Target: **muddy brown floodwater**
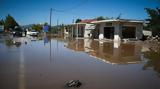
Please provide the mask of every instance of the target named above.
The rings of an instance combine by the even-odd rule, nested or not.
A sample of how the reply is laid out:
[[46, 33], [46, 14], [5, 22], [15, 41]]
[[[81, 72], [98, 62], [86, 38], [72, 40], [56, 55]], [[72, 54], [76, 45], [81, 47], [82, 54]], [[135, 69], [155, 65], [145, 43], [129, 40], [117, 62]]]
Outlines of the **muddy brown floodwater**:
[[[0, 40], [0, 89], [70, 89], [65, 87], [66, 83], [71, 80], [78, 80], [83, 84], [78, 89], [160, 89], [160, 47], [155, 48], [151, 47], [149, 48], [146, 44], [142, 44], [137, 42], [129, 43], [122, 43], [104, 42], [94, 41], [96, 40], [82, 39], [77, 40], [71, 39], [57, 39], [55, 38], [50, 40], [47, 38], [34, 38], [30, 37], [16, 38], [10, 39], [1, 37]], [[13, 42], [16, 41], [17, 43]]]

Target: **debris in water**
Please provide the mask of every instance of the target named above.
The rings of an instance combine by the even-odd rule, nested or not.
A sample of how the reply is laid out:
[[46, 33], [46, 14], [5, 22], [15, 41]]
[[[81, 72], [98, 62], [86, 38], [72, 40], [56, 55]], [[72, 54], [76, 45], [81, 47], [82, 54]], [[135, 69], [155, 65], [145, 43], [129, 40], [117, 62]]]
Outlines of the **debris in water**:
[[13, 41], [13, 44], [16, 45], [21, 45], [21, 42], [19, 42]]
[[81, 86], [83, 84], [78, 80], [71, 80], [66, 83], [66, 87], [76, 87], [77, 88]]

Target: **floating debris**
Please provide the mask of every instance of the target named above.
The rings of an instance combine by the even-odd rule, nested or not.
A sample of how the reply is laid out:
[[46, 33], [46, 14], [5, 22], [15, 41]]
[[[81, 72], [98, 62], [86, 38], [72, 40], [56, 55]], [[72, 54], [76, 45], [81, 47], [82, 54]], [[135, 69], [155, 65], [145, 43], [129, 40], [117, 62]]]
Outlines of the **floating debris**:
[[21, 42], [19, 42], [13, 41], [13, 44], [16, 45], [21, 45]]
[[24, 43], [27, 44], [27, 42]]
[[66, 87], [73, 87], [77, 88], [81, 86], [83, 84], [78, 80], [71, 80], [66, 83]]

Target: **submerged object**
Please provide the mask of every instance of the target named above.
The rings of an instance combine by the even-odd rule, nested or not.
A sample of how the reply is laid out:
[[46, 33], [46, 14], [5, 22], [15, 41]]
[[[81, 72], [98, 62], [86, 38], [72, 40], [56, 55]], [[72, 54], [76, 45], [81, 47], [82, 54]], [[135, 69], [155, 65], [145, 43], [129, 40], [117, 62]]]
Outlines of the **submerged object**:
[[19, 42], [13, 41], [13, 44], [16, 45], [21, 45], [21, 42]]
[[66, 83], [66, 87], [76, 87], [77, 88], [81, 86], [83, 84], [78, 80], [71, 80]]
[[27, 42], [24, 43], [27, 44]]

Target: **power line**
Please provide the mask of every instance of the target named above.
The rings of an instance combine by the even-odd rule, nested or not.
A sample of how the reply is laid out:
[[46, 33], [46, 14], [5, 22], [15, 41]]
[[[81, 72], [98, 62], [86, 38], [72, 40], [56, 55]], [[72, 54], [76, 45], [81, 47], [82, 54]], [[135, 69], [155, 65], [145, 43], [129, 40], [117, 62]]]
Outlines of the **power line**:
[[52, 7], [50, 10], [50, 29], [51, 31], [51, 26], [52, 14]]
[[66, 9], [64, 9], [64, 11], [68, 11], [76, 9], [82, 6], [88, 2], [88, 0], [85, 0], [80, 3], [70, 8]]
[[58, 9], [53, 8], [51, 9], [55, 12], [58, 12], [67, 14], [74, 15], [79, 15], [76, 13], [70, 12], [62, 10], [58, 10]]
[[[76, 13], [69, 12], [67, 12], [78, 8], [82, 6], [89, 1], [87, 0], [83, 0], [82, 2], [70, 8], [62, 10], [60, 10], [53, 8], [52, 10], [56, 12], [60, 12], [65, 13], [72, 14], [72, 15]], [[76, 15], [78, 15], [77, 13]]]
[[50, 26], [51, 28], [51, 23], [52, 15], [52, 11], [59, 12], [72, 14], [72, 15], [76, 13], [68, 12], [69, 11], [70, 11], [74, 9], [76, 9], [80, 7], [86, 3], [87, 2], [89, 1], [87, 0], [85, 0], [75, 6], [72, 7], [67, 9], [61, 10], [60, 10], [53, 8], [50, 9]]

